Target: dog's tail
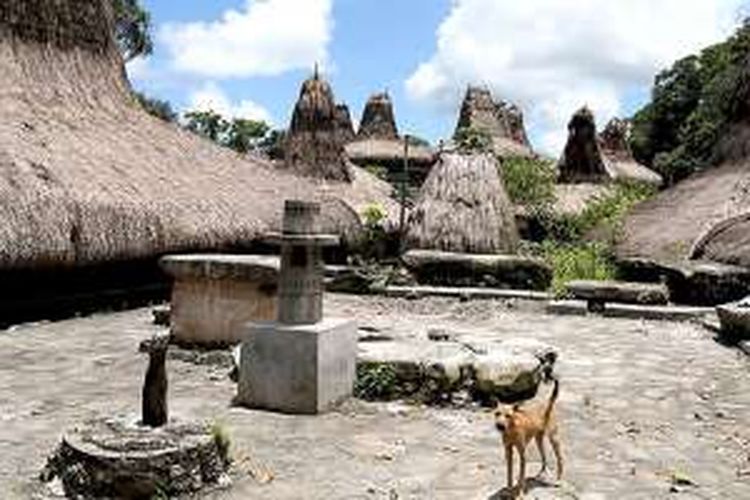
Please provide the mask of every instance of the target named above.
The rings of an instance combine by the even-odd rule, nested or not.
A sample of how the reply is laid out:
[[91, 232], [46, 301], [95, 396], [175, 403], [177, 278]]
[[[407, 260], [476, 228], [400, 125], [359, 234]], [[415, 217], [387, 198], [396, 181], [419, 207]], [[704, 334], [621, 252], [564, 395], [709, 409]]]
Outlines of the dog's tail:
[[559, 381], [556, 377], [552, 377], [552, 379], [554, 386], [546, 409], [544, 413], [544, 427], [546, 428], [550, 420], [553, 408], [559, 394]]

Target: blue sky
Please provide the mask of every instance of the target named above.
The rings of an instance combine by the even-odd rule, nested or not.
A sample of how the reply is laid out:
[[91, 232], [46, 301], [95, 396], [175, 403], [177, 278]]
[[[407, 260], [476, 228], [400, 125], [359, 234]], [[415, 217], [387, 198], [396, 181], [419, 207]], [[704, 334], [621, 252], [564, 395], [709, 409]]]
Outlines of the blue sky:
[[646, 100], [654, 73], [675, 59], [730, 35], [740, 18], [745, 0], [607, 0], [526, 0], [522, 3], [502, 0], [191, 0], [142, 0], [154, 20], [155, 53], [150, 58], [130, 64], [128, 70], [134, 86], [148, 94], [171, 101], [180, 112], [193, 107], [214, 107], [227, 114], [269, 119], [277, 127], [286, 127], [301, 81], [309, 75], [316, 60], [321, 63], [339, 101], [347, 102], [356, 121], [369, 94], [386, 89], [391, 93], [400, 130], [435, 140], [452, 134], [463, 89], [469, 82], [489, 86], [497, 97], [514, 101], [523, 108], [535, 147], [554, 156], [565, 140], [565, 123], [573, 111], [585, 103], [595, 109], [601, 126], [611, 117], [630, 114]]

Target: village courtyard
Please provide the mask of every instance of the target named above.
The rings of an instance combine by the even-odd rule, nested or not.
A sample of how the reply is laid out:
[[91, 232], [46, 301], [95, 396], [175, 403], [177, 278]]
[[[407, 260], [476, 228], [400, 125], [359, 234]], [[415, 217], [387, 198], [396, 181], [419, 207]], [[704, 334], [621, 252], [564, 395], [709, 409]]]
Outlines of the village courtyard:
[[[750, 498], [750, 360], [739, 349], [718, 344], [712, 332], [696, 322], [674, 322], [549, 315], [530, 301], [464, 301], [436, 298], [416, 300], [329, 294], [325, 304], [325, 314], [355, 318], [360, 331], [403, 340], [422, 338], [435, 328], [491, 342], [520, 337], [538, 339], [560, 350], [556, 368], [561, 384], [559, 410], [567, 469], [563, 481], [554, 487], [551, 476], [532, 484], [525, 498], [607, 499], [646, 498]], [[167, 361], [170, 415], [221, 422], [232, 438], [232, 488], [207, 490], [197, 498], [334, 499], [455, 499], [503, 499], [505, 465], [490, 410], [474, 407], [430, 407], [402, 402], [366, 402], [352, 398], [333, 412], [317, 416], [296, 416], [232, 407], [236, 387], [222, 363], [197, 364], [172, 357]], [[104, 415], [139, 415], [141, 386], [148, 357], [138, 352], [138, 343], [167, 329], [153, 324], [151, 307], [59, 321], [22, 324], [0, 331], [0, 496], [4, 499], [55, 498], [62, 493], [37, 481], [41, 470], [63, 432], [92, 417]], [[537, 474], [538, 456], [532, 451], [528, 475]], [[547, 398], [548, 389], [542, 386], [539, 397]]]

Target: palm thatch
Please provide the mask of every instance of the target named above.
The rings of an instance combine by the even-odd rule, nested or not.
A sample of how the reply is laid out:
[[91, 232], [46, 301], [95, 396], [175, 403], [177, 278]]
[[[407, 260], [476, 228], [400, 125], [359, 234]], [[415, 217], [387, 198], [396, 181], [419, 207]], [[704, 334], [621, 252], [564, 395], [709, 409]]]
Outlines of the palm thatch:
[[503, 101], [495, 101], [489, 89], [475, 86], [468, 86], [460, 111], [459, 117], [454, 136], [456, 137], [465, 129], [472, 129], [483, 130], [492, 138], [494, 151], [497, 156], [504, 158], [517, 156], [526, 157], [534, 157], [525, 129], [522, 112], [516, 105]]
[[355, 133], [349, 109], [346, 104], [341, 103], [336, 105], [335, 111], [338, 140], [340, 143], [345, 145], [354, 140], [355, 136]]
[[659, 175], [635, 161], [628, 145], [627, 138], [629, 131], [629, 125], [626, 121], [614, 119], [608, 123], [601, 135], [597, 136], [594, 113], [586, 106], [575, 112], [568, 125], [569, 136], [562, 156], [558, 163], [558, 180], [563, 183], [602, 183], [614, 180], [632, 180], [660, 186], [663, 181]]
[[284, 158], [286, 167], [301, 175], [331, 180], [348, 182], [352, 180], [352, 173], [344, 152], [344, 146], [339, 133], [339, 114], [337, 110], [331, 86], [320, 77], [316, 69], [314, 75], [303, 83], [298, 100], [294, 109], [290, 126], [285, 138]]
[[715, 225], [696, 242], [691, 252], [691, 259], [718, 261], [727, 264], [743, 266], [750, 268], [750, 212], [748, 212], [725, 220]]
[[364, 108], [357, 135], [357, 140], [377, 139], [382, 140], [398, 140], [399, 136], [394, 115], [393, 106], [390, 98], [387, 93], [379, 93], [371, 96], [366, 103]]
[[629, 121], [616, 118], [613, 118], [599, 135], [600, 148], [602, 153], [607, 171], [612, 178], [634, 180], [658, 186], [662, 185], [663, 180], [660, 175], [648, 168], [636, 162], [629, 145], [629, 140], [631, 125]]
[[455, 252], [488, 254], [497, 253], [513, 253], [517, 250], [519, 239], [512, 206], [505, 190], [496, 159], [489, 154], [464, 155], [453, 153], [443, 153], [424, 184], [414, 208], [410, 214], [408, 224], [408, 240], [410, 247]]
[[[0, 5], [0, 269], [39, 269], [151, 258], [169, 252], [244, 246], [261, 234], [280, 225], [282, 202], [286, 198], [341, 200], [351, 207], [348, 217], [354, 218], [368, 203], [377, 202], [396, 214], [389, 186], [356, 167], [351, 170], [351, 183], [299, 177], [257, 157], [240, 155], [146, 114], [134, 99], [112, 36], [109, 0], [4, 0]], [[342, 221], [335, 217], [337, 226], [356, 226], [357, 220]]]

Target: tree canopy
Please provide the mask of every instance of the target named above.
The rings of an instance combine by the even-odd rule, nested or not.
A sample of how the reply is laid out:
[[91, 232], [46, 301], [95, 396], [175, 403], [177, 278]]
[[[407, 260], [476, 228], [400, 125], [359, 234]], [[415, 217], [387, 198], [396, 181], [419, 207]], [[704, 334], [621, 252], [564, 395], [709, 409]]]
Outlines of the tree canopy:
[[726, 41], [706, 48], [698, 54], [685, 57], [657, 75], [652, 91], [652, 101], [634, 115], [631, 147], [637, 160], [654, 168], [671, 184], [711, 164], [716, 144], [728, 122], [735, 106], [737, 88], [742, 84], [742, 70], [750, 53], [750, 20], [745, 20], [742, 26]]
[[267, 142], [271, 133], [270, 127], [266, 122], [240, 118], [227, 119], [213, 110], [202, 111], [195, 111], [185, 112], [186, 125], [187, 129], [223, 146], [228, 147], [240, 153], [245, 153], [263, 147]]
[[113, 0], [113, 6], [115, 17], [115, 34], [119, 49], [126, 62], [139, 56], [152, 54], [153, 46], [151, 35], [151, 24], [150, 15], [141, 5], [139, 0]]

